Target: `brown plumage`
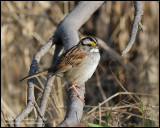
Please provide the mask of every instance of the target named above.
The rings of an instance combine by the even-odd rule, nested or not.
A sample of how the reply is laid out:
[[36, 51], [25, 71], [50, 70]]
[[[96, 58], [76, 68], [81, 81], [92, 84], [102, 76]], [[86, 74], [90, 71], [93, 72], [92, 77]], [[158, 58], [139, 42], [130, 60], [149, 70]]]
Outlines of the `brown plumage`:
[[48, 69], [44, 71], [37, 73], [36, 73], [32, 75], [27, 76], [21, 79], [20, 81], [22, 81], [26, 79], [29, 79], [35, 77], [44, 75], [50, 73], [52, 73], [52, 75], [56, 75], [57, 76], [62, 77], [64, 72], [66, 72], [72, 68], [79, 65], [83, 59], [87, 54], [82, 51], [84, 50], [80, 49], [80, 45], [79, 44], [75, 46], [70, 49], [60, 57], [55, 65], [56, 66], [51, 67]]
[[48, 73], [48, 70], [43, 71], [38, 73], [36, 73], [32, 75], [27, 76], [21, 79], [20, 81], [22, 81], [26, 79], [29, 79], [35, 77], [44, 75]]

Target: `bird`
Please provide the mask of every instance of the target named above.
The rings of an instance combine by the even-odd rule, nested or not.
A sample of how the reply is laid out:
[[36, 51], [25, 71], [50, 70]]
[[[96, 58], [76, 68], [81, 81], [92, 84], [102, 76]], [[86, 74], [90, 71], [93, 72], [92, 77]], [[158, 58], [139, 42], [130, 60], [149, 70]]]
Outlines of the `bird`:
[[36, 73], [32, 75], [27, 76], [21, 79], [20, 81], [22, 81], [26, 79], [31, 79], [31, 78], [47, 74], [51, 74], [52, 76], [54, 75], [65, 79], [65, 81], [66, 81], [72, 85], [69, 89], [73, 88], [76, 92], [78, 97], [84, 102], [84, 98], [82, 98], [78, 92], [75, 87], [77, 87], [81, 88], [81, 86], [76, 83], [83, 83], [87, 81], [93, 74], [97, 67], [100, 60], [99, 44], [96, 38], [92, 37], [86, 37], [82, 39], [81, 39], [78, 44], [74, 46], [60, 56], [57, 61], [55, 65], [50, 67], [50, 68], [38, 73]]

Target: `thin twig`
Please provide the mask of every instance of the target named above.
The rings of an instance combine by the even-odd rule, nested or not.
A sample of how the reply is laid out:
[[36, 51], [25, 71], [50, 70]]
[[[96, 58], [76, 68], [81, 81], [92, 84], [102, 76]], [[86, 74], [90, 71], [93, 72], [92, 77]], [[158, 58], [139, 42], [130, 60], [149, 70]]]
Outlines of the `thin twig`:
[[[104, 92], [102, 86], [101, 88], [101, 84], [99, 74], [97, 69], [95, 72], [96, 73], [97, 85], [103, 98], [103, 100], [106, 100], [107, 99]], [[104, 105], [109, 106], [108, 102]]]
[[42, 114], [40, 109], [36, 101], [35, 100], [34, 105], [37, 111], [39, 116], [40, 116], [43, 121], [45, 125], [45, 126], [50, 127], [50, 126], [47, 121]]
[[[45, 111], [47, 106], [47, 104], [51, 90], [51, 88], [53, 84], [55, 77], [54, 75], [53, 77], [51, 77], [47, 80], [46, 87], [45, 87], [43, 92], [41, 101], [40, 106], [41, 115], [44, 116]], [[43, 119], [39, 116], [38, 116], [36, 125], [38, 126], [42, 126], [42, 120], [40, 119]]]
[[[122, 88], [124, 91], [128, 92], [123, 86], [120, 82], [112, 71], [111, 67], [110, 66], [113, 61], [117, 61], [114, 59], [113, 58], [111, 62], [110, 60], [109, 67], [109, 68], [112, 74], [116, 80]], [[134, 97], [133, 99], [133, 96], [129, 94], [131, 98], [135, 101], [136, 104], [138, 102], [136, 101]]]

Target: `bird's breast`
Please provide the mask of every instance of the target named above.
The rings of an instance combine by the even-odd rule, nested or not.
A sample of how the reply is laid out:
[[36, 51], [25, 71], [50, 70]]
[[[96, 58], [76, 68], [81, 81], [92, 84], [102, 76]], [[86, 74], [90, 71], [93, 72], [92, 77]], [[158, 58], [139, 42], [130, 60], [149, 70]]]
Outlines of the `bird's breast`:
[[100, 59], [100, 54], [98, 53], [93, 54], [95, 55], [90, 55], [85, 57], [82, 62], [82, 63], [77, 66], [73, 67], [71, 70], [67, 71], [64, 75], [65, 80], [70, 83], [75, 84], [86, 82], [93, 74], [96, 69]]

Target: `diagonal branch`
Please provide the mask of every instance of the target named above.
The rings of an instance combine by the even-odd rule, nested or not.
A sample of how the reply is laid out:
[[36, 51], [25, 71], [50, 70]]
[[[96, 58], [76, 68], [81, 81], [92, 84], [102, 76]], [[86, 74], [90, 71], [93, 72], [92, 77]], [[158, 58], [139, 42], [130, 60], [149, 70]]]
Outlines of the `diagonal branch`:
[[50, 127], [50, 126], [44, 117], [44, 115], [43, 117], [40, 109], [36, 101], [35, 100], [34, 105], [37, 111], [39, 116], [40, 116], [43, 121], [45, 125], [45, 126]]
[[[35, 99], [34, 92], [34, 82], [33, 78], [31, 79], [29, 79], [28, 82], [27, 98], [27, 105], [25, 109], [14, 119], [14, 126], [17, 127], [19, 126], [21, 121], [31, 112], [34, 106]], [[53, 44], [57, 42], [57, 38], [53, 38], [53, 42], [52, 43], [52, 39], [48, 40], [45, 45], [42, 46], [35, 55], [33, 59], [32, 63], [30, 67], [29, 75], [33, 74], [35, 73], [39, 62], [42, 57], [42, 55], [43, 57], [46, 52], [47, 54], [47, 52]]]
[[[43, 93], [40, 106], [41, 114], [43, 116], [44, 116], [47, 105], [48, 99], [51, 92], [51, 90], [55, 77], [55, 76], [50, 77], [49, 75], [49, 78], [46, 83]], [[37, 121], [36, 125], [37, 123], [37, 127], [42, 126], [42, 121], [41, 116], [38, 116]]]

